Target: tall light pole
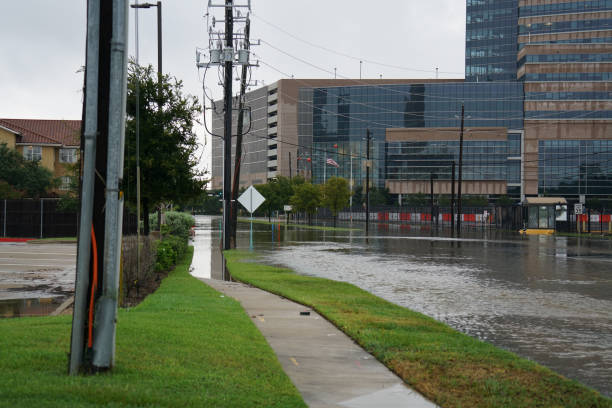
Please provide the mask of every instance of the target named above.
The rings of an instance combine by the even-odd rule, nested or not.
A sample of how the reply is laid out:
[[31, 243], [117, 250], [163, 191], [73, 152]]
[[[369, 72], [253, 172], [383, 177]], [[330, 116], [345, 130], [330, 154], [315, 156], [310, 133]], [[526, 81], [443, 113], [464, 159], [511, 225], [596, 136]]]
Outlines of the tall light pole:
[[157, 31], [158, 53], [158, 82], [160, 89], [160, 93], [159, 95], [160, 99], [159, 103], [161, 104], [161, 89], [162, 67], [162, 5], [160, 0], [156, 4], [152, 3], [132, 4], [130, 7], [137, 9], [147, 9], [153, 7], [157, 7]]
[[370, 173], [370, 169], [371, 165], [370, 160], [370, 144], [371, 136], [369, 128], [366, 128], [366, 135], [367, 142], [366, 153], [366, 237], [369, 233], [369, 211], [370, 213], [369, 204], [369, 195]]
[[459, 152], [458, 175], [458, 188], [457, 207], [458, 211], [457, 218], [457, 234], [460, 235], [461, 233], [461, 222], [462, 200], [462, 169], [463, 149], [464, 127], [464, 122], [465, 114], [464, 109], [464, 105], [462, 102], [461, 113], [460, 138], [459, 143]]
[[[162, 5], [160, 0], [156, 3], [144, 3], [140, 4], [137, 2], [129, 7], [136, 9], [147, 9], [153, 7], [157, 7], [157, 25], [158, 59], [157, 65], [158, 71], [158, 109], [161, 113], [163, 104], [162, 97]], [[136, 144], [137, 190], [137, 213], [138, 223], [140, 222], [140, 177], [140, 161], [139, 124], [137, 119], [136, 132], [137, 137]], [[139, 104], [139, 97], [137, 94], [137, 116], [139, 112], [138, 102]], [[136, 24], [135, 28], [138, 32], [138, 21], [136, 15]], [[158, 227], [161, 231], [160, 219], [158, 217]], [[138, 224], [137, 233], [140, 237], [140, 228]], [[138, 264], [140, 264], [140, 257], [138, 253]], [[138, 265], [138, 277], [139, 275], [140, 267]], [[138, 33], [136, 33], [136, 42], [138, 37]], [[136, 63], [138, 63], [138, 54]], [[137, 241], [140, 242], [139, 236]], [[148, 225], [147, 221], [144, 225]], [[138, 50], [138, 43], [136, 47]]]

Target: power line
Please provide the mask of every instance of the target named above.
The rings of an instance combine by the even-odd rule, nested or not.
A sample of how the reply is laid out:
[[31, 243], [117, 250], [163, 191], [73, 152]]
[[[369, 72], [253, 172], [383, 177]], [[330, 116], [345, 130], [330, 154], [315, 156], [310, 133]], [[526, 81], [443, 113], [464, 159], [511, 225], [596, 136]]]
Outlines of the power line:
[[[357, 57], [316, 44], [295, 35], [268, 21], [257, 15], [253, 14], [253, 16], [268, 25], [278, 30], [296, 40], [311, 46], [340, 56], [358, 61], [362, 61], [371, 64], [391, 68], [414, 72], [421, 72], [432, 73], [432, 70], [419, 69], [383, 63], [361, 57]], [[464, 75], [464, 72], [439, 71], [439, 73]]]

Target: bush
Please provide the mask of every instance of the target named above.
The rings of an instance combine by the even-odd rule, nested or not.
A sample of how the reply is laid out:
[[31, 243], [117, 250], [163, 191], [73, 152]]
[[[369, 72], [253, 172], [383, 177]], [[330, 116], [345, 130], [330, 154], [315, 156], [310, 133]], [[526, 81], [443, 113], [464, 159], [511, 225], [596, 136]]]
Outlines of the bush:
[[186, 238], [171, 235], [166, 237], [157, 245], [157, 258], [155, 267], [156, 271], [168, 270], [177, 263], [177, 262], [185, 253], [188, 247]]
[[[195, 220], [193, 216], [187, 213], [173, 211], [165, 212], [166, 225], [162, 225], [162, 234], [165, 235], [169, 234], [175, 236], [182, 237], [186, 240], [189, 236], [189, 233], [192, 226], [195, 225]], [[149, 214], [149, 221], [152, 229], [157, 229], [157, 213]]]

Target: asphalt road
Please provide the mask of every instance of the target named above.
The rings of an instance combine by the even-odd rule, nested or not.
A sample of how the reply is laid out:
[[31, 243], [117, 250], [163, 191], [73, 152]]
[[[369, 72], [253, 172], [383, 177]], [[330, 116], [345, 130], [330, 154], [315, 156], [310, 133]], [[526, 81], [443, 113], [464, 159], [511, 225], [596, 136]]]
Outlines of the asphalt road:
[[74, 289], [76, 258], [76, 244], [38, 244], [16, 243], [0, 243], [0, 300], [14, 299], [62, 297], [72, 293]]

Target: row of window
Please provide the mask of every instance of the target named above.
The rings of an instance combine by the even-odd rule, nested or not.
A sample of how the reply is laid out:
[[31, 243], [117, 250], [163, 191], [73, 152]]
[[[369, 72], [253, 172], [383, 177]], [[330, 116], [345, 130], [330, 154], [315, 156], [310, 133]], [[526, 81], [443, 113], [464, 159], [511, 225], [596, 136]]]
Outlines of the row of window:
[[518, 67], [526, 63], [548, 63], [571, 62], [612, 62], [612, 53], [590, 53], [588, 54], [557, 54], [535, 55], [526, 55], [518, 61]]
[[601, 110], [599, 111], [588, 111], [585, 110], [581, 111], [525, 111], [525, 119], [612, 119], [612, 111]]
[[[432, 141], [430, 142], [388, 142], [386, 150], [386, 174], [388, 179], [405, 180], [424, 180], [429, 179], [432, 173], [443, 179], [450, 179], [452, 162], [458, 163], [459, 155], [459, 141]], [[512, 134], [511, 144], [507, 141], [464, 141], [463, 162], [463, 179], [468, 180], [505, 180], [510, 183], [520, 183], [520, 160], [507, 160], [508, 156], [515, 156], [520, 154], [520, 134]]]
[[576, 31], [601, 30], [606, 30], [612, 28], [612, 19], [591, 19], [589, 20], [561, 21], [557, 22], [538, 23], [534, 23], [529, 26], [525, 25], [519, 25], [519, 34], [530, 34], [567, 32]]
[[[23, 146], [23, 156], [26, 160], [33, 161], [38, 161], [42, 160], [42, 146]], [[77, 149], [73, 148], [61, 148], [59, 152], [59, 161], [62, 163], [76, 163], [77, 159]]]
[[540, 141], [538, 147], [539, 170], [538, 177], [539, 192], [543, 194], [612, 194], [612, 140], [552, 140], [550, 141]]
[[564, 72], [560, 73], [528, 73], [521, 77], [521, 80], [528, 81], [608, 81], [612, 80], [612, 72], [579, 73], [572, 73]]
[[612, 92], [606, 91], [594, 91], [590, 92], [525, 92], [525, 100], [603, 100], [612, 99]]
[[612, 43], [612, 37], [594, 37], [590, 38], [569, 39], [546, 41], [531, 41], [528, 43], [519, 43], [518, 48], [519, 50], [523, 49], [526, 44], [580, 44], [603, 43]]
[[571, 13], [586, 12], [597, 11], [612, 10], [612, 0], [588, 0], [584, 1], [548, 4], [543, 4], [524, 6], [519, 8], [519, 17], [525, 17], [543, 15]]

